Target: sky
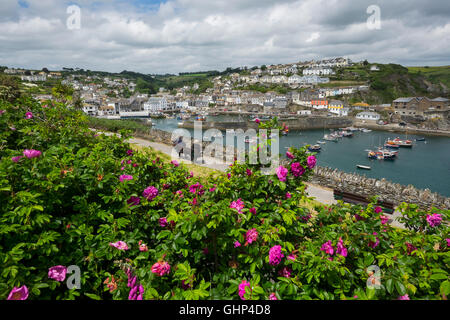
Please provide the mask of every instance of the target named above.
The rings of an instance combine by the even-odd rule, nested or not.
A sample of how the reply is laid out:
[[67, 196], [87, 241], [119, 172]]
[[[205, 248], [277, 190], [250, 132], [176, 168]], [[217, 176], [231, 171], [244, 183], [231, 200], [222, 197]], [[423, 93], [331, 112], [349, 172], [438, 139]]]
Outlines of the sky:
[[150, 74], [158, 74], [214, 70], [223, 70], [229, 67], [248, 67], [338, 57], [347, 57], [354, 61], [366, 60], [376, 63], [396, 63], [408, 66], [421, 66], [450, 65], [450, 0], [297, 0], [130, 0], [72, 0], [0, 0], [0, 66], [57, 70], [68, 67], [115, 72], [126, 70]]

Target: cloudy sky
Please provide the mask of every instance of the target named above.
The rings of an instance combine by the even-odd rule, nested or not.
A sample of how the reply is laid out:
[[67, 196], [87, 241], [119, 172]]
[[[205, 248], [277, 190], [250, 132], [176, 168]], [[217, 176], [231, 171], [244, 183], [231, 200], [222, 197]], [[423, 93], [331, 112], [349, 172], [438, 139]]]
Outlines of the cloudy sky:
[[[64, 67], [78, 67], [86, 69], [116, 72], [130, 70], [145, 73], [173, 73], [204, 70], [222, 70], [227, 67], [252, 66], [266, 64], [286, 63], [314, 59], [344, 56], [356, 61], [367, 59], [371, 62], [398, 63], [409, 66], [416, 65], [450, 65], [450, 0], [444, 0], [259, 0], [99, 0], [95, 1], [81, 0], [0, 0], [0, 65], [15, 67], [60, 69]], [[376, 28], [377, 11], [367, 10], [372, 4], [379, 7], [380, 26]], [[68, 7], [75, 5], [80, 8], [80, 20], [73, 11], [68, 13]]]

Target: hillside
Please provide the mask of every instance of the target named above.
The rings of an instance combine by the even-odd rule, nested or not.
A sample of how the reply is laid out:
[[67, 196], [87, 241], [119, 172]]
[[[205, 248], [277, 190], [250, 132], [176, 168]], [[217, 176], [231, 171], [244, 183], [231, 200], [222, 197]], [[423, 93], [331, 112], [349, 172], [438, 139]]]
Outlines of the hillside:
[[[370, 71], [371, 64], [366, 65], [362, 64], [337, 70], [335, 77], [330, 78], [330, 80], [366, 82], [369, 86], [370, 90], [367, 92], [360, 92], [354, 95], [351, 100], [358, 101], [365, 101], [370, 104], [383, 103], [389, 103], [396, 98], [406, 96], [428, 96], [432, 97], [443, 96], [445, 97], [449, 95], [448, 87], [450, 76], [450, 67], [434, 67], [430, 69], [417, 67], [411, 68], [404, 67], [396, 64], [376, 64], [380, 71]], [[421, 70], [425, 69], [427, 72]]]

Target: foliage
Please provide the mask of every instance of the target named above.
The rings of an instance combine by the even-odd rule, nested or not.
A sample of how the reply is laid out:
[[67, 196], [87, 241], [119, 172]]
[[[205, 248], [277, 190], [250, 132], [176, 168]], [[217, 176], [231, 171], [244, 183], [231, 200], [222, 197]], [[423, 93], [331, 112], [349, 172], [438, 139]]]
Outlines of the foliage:
[[119, 132], [122, 130], [128, 130], [134, 132], [146, 133], [150, 130], [149, 126], [144, 124], [140, 119], [132, 120], [118, 120], [99, 118], [91, 117], [87, 118], [88, 123], [91, 128], [95, 128], [100, 130], [104, 130], [112, 132]]
[[[234, 163], [227, 174], [211, 177], [205, 182], [190, 174], [182, 164], [164, 162], [158, 157], [130, 151], [127, 131], [121, 131], [121, 137], [98, 135], [88, 129], [88, 119], [80, 112], [58, 103], [45, 107], [36, 101], [21, 99], [18, 104], [0, 103], [0, 145], [0, 259], [3, 263], [0, 278], [0, 299], [6, 299], [12, 288], [26, 285], [30, 292], [29, 299], [128, 299], [130, 288], [138, 283], [144, 288], [143, 299], [267, 299], [273, 292], [278, 299], [394, 299], [407, 294], [414, 299], [446, 299], [449, 293], [448, 269], [449, 265], [447, 211], [441, 211], [443, 222], [435, 227], [427, 226], [426, 213], [413, 206], [403, 205], [402, 210], [408, 230], [399, 230], [381, 222], [380, 213], [376, 213], [376, 199], [366, 208], [341, 203], [333, 206], [308, 206], [303, 183], [311, 173], [312, 159], [306, 148], [290, 150], [289, 159], [282, 164], [288, 171], [285, 176], [275, 174], [263, 175], [257, 165]], [[68, 290], [65, 283], [48, 278], [49, 267], [77, 265], [81, 271], [81, 288]], [[367, 268], [377, 264], [381, 269], [381, 289], [366, 288]], [[269, 250], [276, 245], [281, 246], [283, 256], [278, 264], [269, 261]], [[40, 157], [11, 160], [13, 156], [21, 156], [24, 149], [42, 150]], [[304, 173], [294, 177], [294, 162], [304, 167]], [[332, 255], [320, 249], [329, 241], [335, 250]], [[151, 198], [145, 191], [150, 185], [158, 189], [158, 194]], [[123, 251], [111, 245], [119, 241], [124, 241], [129, 249]], [[275, 120], [262, 124], [261, 128], [279, 127]], [[120, 182], [119, 176], [130, 175], [134, 178]], [[131, 197], [139, 198], [139, 204], [133, 205]], [[27, 112], [34, 114], [31, 119], [24, 118]], [[249, 288], [242, 285], [244, 280], [250, 283]], [[417, 249], [411, 251], [407, 243]]]
[[3, 75], [0, 74], [0, 99], [5, 100], [11, 102], [15, 102], [21, 95], [18, 78], [9, 76]]

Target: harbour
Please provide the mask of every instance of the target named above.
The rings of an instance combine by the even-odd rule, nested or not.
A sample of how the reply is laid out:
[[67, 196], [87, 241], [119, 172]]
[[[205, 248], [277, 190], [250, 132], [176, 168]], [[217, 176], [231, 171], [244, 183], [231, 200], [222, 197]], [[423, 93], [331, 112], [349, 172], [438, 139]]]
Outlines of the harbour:
[[[284, 154], [289, 147], [301, 147], [307, 144], [312, 145], [320, 144], [320, 150], [317, 154], [318, 165], [337, 169], [345, 172], [359, 174], [369, 178], [384, 179], [404, 185], [411, 185], [421, 189], [427, 188], [444, 196], [450, 196], [450, 138], [442, 136], [435, 136], [420, 134], [406, 134], [384, 131], [373, 130], [369, 132], [355, 131], [352, 138], [342, 137], [335, 142], [323, 140], [324, 135], [331, 133], [330, 129], [317, 129], [315, 130], [290, 130], [286, 136], [280, 135], [280, 153]], [[376, 149], [383, 146], [388, 139], [394, 139], [398, 138], [412, 140], [412, 148], [399, 148], [397, 158], [392, 161], [386, 161], [368, 158], [367, 149]], [[163, 118], [159, 119], [152, 119], [153, 127], [165, 131], [171, 132], [178, 128], [178, 119], [173, 119]], [[220, 116], [207, 116], [206, 121], [225, 122], [241, 122], [243, 117], [218, 115]], [[370, 170], [359, 169], [357, 165], [370, 167]], [[186, 129], [193, 134], [193, 129]], [[424, 141], [416, 141], [416, 139], [421, 140], [425, 137]]]

